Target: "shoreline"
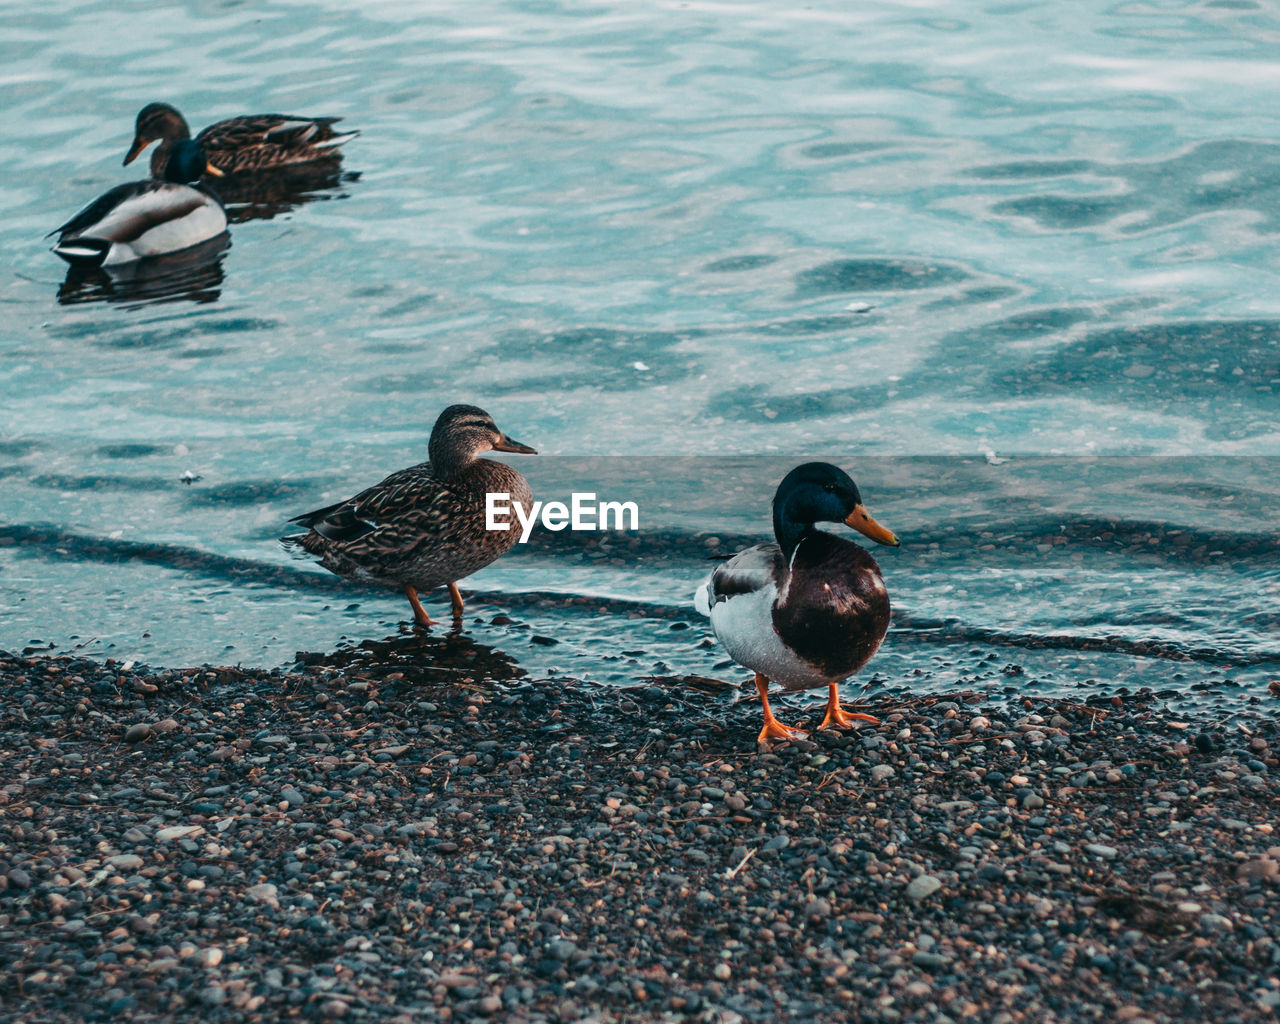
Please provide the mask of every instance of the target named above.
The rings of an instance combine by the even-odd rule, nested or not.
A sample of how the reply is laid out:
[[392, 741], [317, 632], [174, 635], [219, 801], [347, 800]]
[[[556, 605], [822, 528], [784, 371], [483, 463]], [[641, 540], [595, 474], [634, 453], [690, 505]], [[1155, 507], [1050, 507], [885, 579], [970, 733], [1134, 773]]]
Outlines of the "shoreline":
[[0, 655], [0, 710], [8, 780], [0, 786], [0, 1012], [10, 1019], [251, 1020], [772, 1021], [781, 1019], [887, 1021], [1275, 1020], [1280, 1007], [1280, 730], [1271, 704], [1224, 727], [1207, 710], [1180, 716], [1149, 692], [1082, 703], [968, 693], [870, 704], [882, 723], [758, 752], [759, 706], [698, 679], [620, 689], [528, 677], [479, 645], [446, 664], [420, 664], [373, 645], [289, 670], [152, 669], [81, 657]]

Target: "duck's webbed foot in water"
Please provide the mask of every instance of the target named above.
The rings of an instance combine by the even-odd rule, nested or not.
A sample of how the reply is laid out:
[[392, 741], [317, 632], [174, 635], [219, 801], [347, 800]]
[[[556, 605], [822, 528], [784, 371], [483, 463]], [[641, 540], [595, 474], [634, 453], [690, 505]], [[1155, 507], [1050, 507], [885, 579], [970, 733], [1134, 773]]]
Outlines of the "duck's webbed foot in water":
[[449, 582], [448, 587], [451, 599], [453, 619], [458, 622], [463, 618], [464, 606], [462, 597], [458, 588], [456, 582]]
[[879, 724], [879, 720], [873, 716], [864, 714], [847, 712], [841, 707], [837, 685], [833, 683], [829, 685], [829, 696], [826, 708], [826, 714], [819, 728], [823, 729], [834, 728], [847, 729], [852, 727], [855, 721], [862, 721], [874, 724]]
[[804, 730], [788, 727], [780, 723], [773, 715], [767, 695], [768, 679], [758, 672], [755, 676], [755, 683], [761, 699], [764, 718], [764, 725], [757, 739], [757, 743], [767, 743], [772, 740], [778, 740], [787, 741], [806, 738], [808, 734]]
[[424, 628], [428, 628], [434, 624], [419, 600], [417, 592], [412, 585], [404, 584], [404, 592], [410, 603], [414, 613], [415, 624]]

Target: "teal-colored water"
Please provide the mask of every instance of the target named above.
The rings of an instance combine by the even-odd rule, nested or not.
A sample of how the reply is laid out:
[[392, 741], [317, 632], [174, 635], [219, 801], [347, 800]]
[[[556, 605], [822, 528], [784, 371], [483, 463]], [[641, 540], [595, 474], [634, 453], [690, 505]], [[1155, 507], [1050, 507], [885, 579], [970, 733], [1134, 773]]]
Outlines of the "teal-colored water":
[[[661, 671], [727, 674], [685, 603], [703, 572], [707, 536], [744, 542], [767, 534], [771, 489], [789, 464], [820, 454], [846, 466], [907, 547], [881, 558], [900, 616], [875, 668], [886, 685], [951, 685], [955, 653], [1041, 667], [1043, 687], [1194, 686], [1231, 676], [1252, 694], [1280, 671], [1280, 588], [1274, 519], [1280, 449], [1280, 331], [1276, 210], [1280, 201], [1280, 17], [1260, 3], [1186, 4], [594, 4], [53, 4], [0, 11], [0, 149], [4, 332], [0, 332], [0, 648], [42, 643], [158, 662], [284, 663], [297, 651], [393, 633], [407, 612], [399, 596], [344, 589], [274, 545], [288, 516], [339, 498], [421, 457], [434, 415], [450, 401], [474, 401], [545, 455], [519, 464], [545, 490], [603, 480], [643, 509], [638, 546], [603, 556], [547, 543], [514, 553], [474, 578], [478, 615], [508, 614], [517, 624], [468, 628], [529, 667], [613, 680]], [[288, 207], [232, 209], [231, 246], [171, 281], [71, 281], [41, 236], [104, 190], [141, 172], [120, 166], [138, 108], [157, 98], [176, 103], [195, 128], [242, 111], [340, 115], [363, 134], [346, 148], [345, 176]], [[573, 608], [519, 596], [536, 590], [586, 602]], [[689, 466], [636, 456], [718, 456]], [[529, 644], [524, 627], [559, 644]]]

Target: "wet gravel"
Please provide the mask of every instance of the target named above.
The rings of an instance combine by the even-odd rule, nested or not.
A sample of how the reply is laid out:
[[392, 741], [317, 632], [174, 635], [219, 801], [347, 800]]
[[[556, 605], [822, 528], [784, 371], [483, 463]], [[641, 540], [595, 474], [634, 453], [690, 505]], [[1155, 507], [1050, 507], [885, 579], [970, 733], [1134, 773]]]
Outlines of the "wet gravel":
[[704, 680], [645, 682], [626, 690], [528, 678], [497, 652], [461, 637], [414, 656], [372, 645], [335, 655], [306, 655], [294, 670], [157, 669], [64, 656], [0, 656], [0, 1012], [7, 1021], [200, 1020], [809, 1021], [1275, 1021], [1280, 1003], [1280, 740], [1274, 697], [1226, 722], [1186, 716], [1147, 692], [1079, 704], [968, 693], [871, 706], [883, 724], [758, 751], [759, 704]]

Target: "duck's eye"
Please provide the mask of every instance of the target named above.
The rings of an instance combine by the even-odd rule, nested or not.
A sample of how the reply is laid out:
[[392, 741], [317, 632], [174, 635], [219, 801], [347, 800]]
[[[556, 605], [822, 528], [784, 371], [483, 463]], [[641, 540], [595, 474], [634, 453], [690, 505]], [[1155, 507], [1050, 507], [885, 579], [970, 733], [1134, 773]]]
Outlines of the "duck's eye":
[[837, 489], [836, 484], [829, 482], [823, 484], [823, 490], [828, 493], [835, 493]]

